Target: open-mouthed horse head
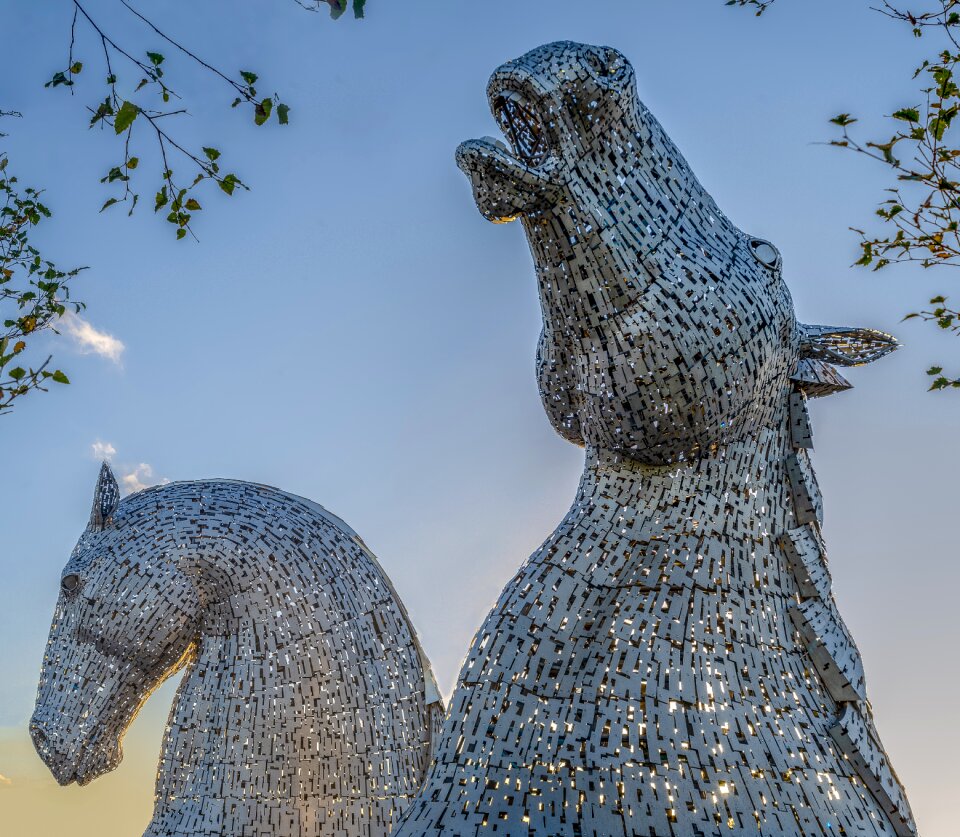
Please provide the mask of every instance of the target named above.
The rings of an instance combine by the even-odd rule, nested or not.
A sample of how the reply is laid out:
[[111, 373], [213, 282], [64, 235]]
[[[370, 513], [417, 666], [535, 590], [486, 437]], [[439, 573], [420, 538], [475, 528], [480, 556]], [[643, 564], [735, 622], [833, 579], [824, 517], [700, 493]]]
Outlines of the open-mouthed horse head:
[[163, 534], [123, 508], [131, 501], [120, 503], [119, 487], [107, 463], [102, 464], [90, 519], [61, 576], [60, 592], [44, 657], [35, 711], [29, 726], [36, 749], [62, 786], [75, 781], [82, 785], [115, 768], [122, 759], [122, 736], [151, 692], [187, 660], [197, 631], [198, 595], [188, 577], [177, 568], [175, 528]]
[[774, 245], [741, 231], [719, 209], [653, 115], [638, 98], [634, 70], [616, 49], [559, 41], [535, 49], [495, 70], [488, 85], [489, 104], [509, 143], [488, 138], [465, 141], [457, 151], [457, 163], [470, 179], [478, 209], [495, 223], [521, 219], [536, 265], [544, 325], [538, 352], [539, 387], [549, 417], [561, 436], [596, 451], [654, 466], [700, 456], [721, 444], [746, 440], [783, 417], [786, 399], [799, 380], [805, 393], [819, 396], [848, 386], [829, 366], [866, 363], [897, 347], [890, 336], [864, 329], [799, 325]]

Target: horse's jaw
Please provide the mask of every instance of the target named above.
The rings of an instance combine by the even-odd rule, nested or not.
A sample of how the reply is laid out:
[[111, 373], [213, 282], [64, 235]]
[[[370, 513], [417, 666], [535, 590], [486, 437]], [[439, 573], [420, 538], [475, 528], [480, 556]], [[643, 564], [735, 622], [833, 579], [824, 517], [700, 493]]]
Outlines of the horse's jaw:
[[[125, 735], [148, 699], [163, 683], [193, 661], [196, 646], [191, 642], [174, 664], [160, 669], [151, 684], [124, 684], [99, 706], [99, 712], [89, 704], [83, 705], [74, 703], [38, 706], [30, 721], [29, 730], [36, 750], [58, 783], [63, 787], [75, 783], [81, 787], [116, 769], [123, 759], [122, 743]], [[81, 718], [75, 725], [67, 722], [70, 717]], [[116, 668], [104, 660], [105, 667]]]

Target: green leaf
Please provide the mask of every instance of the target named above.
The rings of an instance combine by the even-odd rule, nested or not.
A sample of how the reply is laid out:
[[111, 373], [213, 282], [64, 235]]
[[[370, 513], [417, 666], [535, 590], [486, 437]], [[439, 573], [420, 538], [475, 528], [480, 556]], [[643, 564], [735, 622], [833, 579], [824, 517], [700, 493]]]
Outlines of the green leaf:
[[164, 60], [164, 56], [158, 53], [147, 51], [146, 54], [149, 59], [155, 67], [159, 67], [159, 66]]
[[245, 80], [249, 86], [255, 84], [258, 79], [258, 75], [252, 72], [240, 70], [241, 77]]
[[233, 195], [236, 186], [240, 184], [239, 178], [238, 178], [233, 174], [227, 174], [225, 177], [218, 181], [218, 184], [225, 193], [229, 195]]
[[932, 132], [936, 140], [938, 141], [942, 140], [947, 128], [949, 127], [950, 120], [942, 117], [943, 116], [937, 116], [930, 120], [928, 127]]
[[62, 371], [58, 369], [52, 373], [51, 379], [58, 383], [65, 384], [69, 384], [70, 382], [68, 378]]
[[118, 180], [123, 181], [129, 180], [129, 176], [125, 175], [118, 166], [114, 166], [109, 171], [107, 175], [100, 180], [101, 183], [111, 183]]
[[163, 186], [161, 190], [156, 193], [155, 204], [155, 212], [158, 211], [166, 205], [168, 201], [167, 187]]
[[278, 103], [277, 108], [277, 115], [279, 124], [284, 125], [288, 124], [289, 106], [283, 103]]
[[9, 376], [12, 380], [18, 381], [26, 375], [26, 371], [21, 367], [16, 367], [8, 372]]
[[942, 371], [942, 367], [934, 366], [927, 370], [926, 374], [931, 376], [935, 375], [939, 375]]
[[127, 159], [126, 164], [126, 168], [131, 170], [136, 169], [139, 163], [139, 158], [135, 156], [132, 156]]
[[92, 127], [99, 121], [103, 120], [107, 116], [112, 115], [114, 111], [111, 103], [109, 97], [99, 104], [90, 121], [89, 126]]
[[255, 110], [255, 118], [254, 120], [256, 125], [263, 125], [269, 118], [274, 104], [270, 98], [266, 98], [257, 104]]
[[189, 198], [184, 205], [187, 210], [194, 211], [198, 211], [202, 209], [202, 208], [198, 201], [193, 198]]
[[366, 0], [353, 0], [353, 10], [355, 18], [360, 19], [364, 17], [364, 8]]
[[186, 229], [182, 228], [177, 228], [176, 235], [176, 239], [179, 240], [184, 239], [187, 233]]
[[62, 85], [71, 86], [75, 83], [68, 78], [64, 72], [56, 72], [50, 81], [46, 82], [43, 87], [47, 88], [56, 87]]
[[854, 117], [853, 119], [849, 113], [842, 113], [829, 120], [832, 123], [842, 127], [852, 124], [857, 121]]
[[69, 72], [74, 75], [78, 74], [82, 71], [83, 63], [78, 61], [69, 67]]
[[132, 124], [136, 118], [139, 112], [139, 108], [134, 104], [128, 101], [124, 101], [117, 113], [114, 120], [114, 127], [115, 133], [119, 135], [128, 129]]
[[893, 149], [897, 139], [893, 139], [887, 143], [878, 143], [868, 142], [867, 146], [875, 148], [881, 152], [885, 161], [892, 166], [896, 166], [899, 165], [899, 161], [893, 156]]
[[221, 156], [221, 152], [215, 148], [209, 147], [203, 147], [202, 149], [207, 158], [212, 162], [217, 160]]
[[920, 116], [918, 109], [914, 108], [904, 108], [897, 111], [892, 114], [893, 118], [914, 123], [919, 122]]
[[110, 198], [101, 206], [100, 212], [103, 212], [107, 208], [119, 202], [117, 198]]

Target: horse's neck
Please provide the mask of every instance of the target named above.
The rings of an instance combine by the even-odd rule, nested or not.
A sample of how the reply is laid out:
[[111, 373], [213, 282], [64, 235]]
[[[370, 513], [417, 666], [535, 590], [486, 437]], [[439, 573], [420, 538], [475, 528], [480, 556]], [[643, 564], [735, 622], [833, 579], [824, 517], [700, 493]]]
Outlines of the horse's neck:
[[[572, 559], [583, 564], [593, 583], [622, 583], [637, 566], [636, 556], [672, 549], [717, 553], [703, 555], [704, 578], [690, 579], [691, 566], [686, 556], [677, 552], [676, 563], [665, 559], [660, 564], [664, 572], [672, 569], [698, 584], [709, 577], [718, 582], [718, 572], [747, 572], [747, 567], [733, 567], [730, 563], [770, 549], [778, 535], [798, 525], [794, 516], [787, 471], [788, 459], [793, 453], [786, 409], [776, 410], [777, 420], [769, 427], [695, 462], [656, 467], [617, 462], [613, 458], [589, 454], [576, 501], [555, 534], [572, 535], [583, 544]], [[669, 578], [648, 578], [649, 584], [682, 582], [669, 571]], [[607, 554], [606, 567], [596, 567], [597, 549]], [[641, 562], [651, 567], [657, 562], [648, 560]]]
[[[281, 604], [281, 595], [267, 573], [250, 590], [208, 606], [194, 660], [180, 686], [166, 731], [156, 789], [158, 800], [180, 800], [222, 796], [226, 789], [246, 789], [247, 797], [282, 808], [292, 796], [283, 787], [299, 766], [297, 740], [307, 731], [298, 729], [298, 708], [303, 699], [292, 687], [300, 678], [293, 670], [313, 655], [308, 650], [319, 626]], [[222, 812], [210, 811], [211, 822], [222, 820]], [[319, 672], [321, 660], [313, 660]]]
[[336, 834], [357, 817], [372, 824], [370, 834], [382, 834], [419, 787], [428, 753], [422, 673], [406, 617], [377, 563], [341, 524], [328, 529], [305, 517], [249, 538], [257, 544], [242, 553], [230, 531], [212, 534], [192, 568], [205, 606], [195, 659], [180, 686], [165, 737], [157, 785], [157, 802], [148, 837], [182, 837], [203, 833], [269, 833], [282, 837], [308, 833]]
[[[306, 555], [284, 539], [281, 526], [270, 530], [276, 536], [241, 554], [230, 531], [218, 532], [214, 525], [190, 567], [204, 604], [195, 658], [180, 686], [166, 731], [156, 791], [157, 799], [154, 826], [172, 827], [175, 835], [198, 810], [217, 828], [229, 822], [270, 820], [276, 834], [297, 833], [287, 824], [297, 817], [297, 797], [304, 792], [320, 797], [316, 764], [328, 742], [321, 741], [316, 709], [331, 697], [324, 688], [340, 648], [340, 639], [330, 634], [331, 623], [338, 618], [337, 597], [326, 581], [341, 566], [336, 554]], [[234, 813], [221, 807], [225, 804], [235, 805]]]

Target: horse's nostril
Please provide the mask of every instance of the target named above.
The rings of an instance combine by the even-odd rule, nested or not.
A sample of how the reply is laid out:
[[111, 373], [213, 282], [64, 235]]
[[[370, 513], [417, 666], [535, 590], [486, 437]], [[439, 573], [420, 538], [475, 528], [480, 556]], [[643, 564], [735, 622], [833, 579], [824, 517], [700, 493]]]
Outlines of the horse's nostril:
[[72, 573], [64, 576], [61, 580], [61, 587], [65, 593], [70, 594], [75, 593], [80, 587], [81, 580], [79, 575]]
[[30, 734], [36, 749], [41, 750], [47, 746], [48, 740], [47, 735], [39, 725], [35, 723], [31, 723], [29, 729]]

